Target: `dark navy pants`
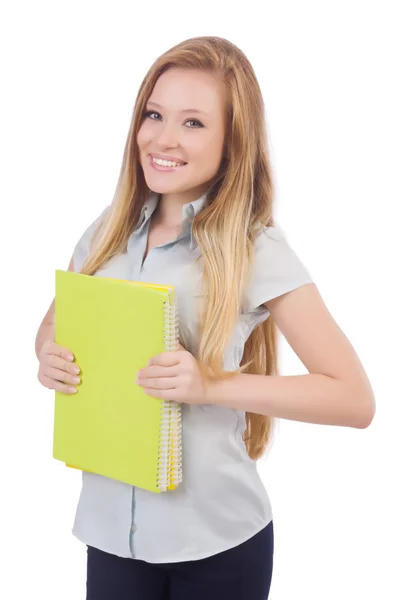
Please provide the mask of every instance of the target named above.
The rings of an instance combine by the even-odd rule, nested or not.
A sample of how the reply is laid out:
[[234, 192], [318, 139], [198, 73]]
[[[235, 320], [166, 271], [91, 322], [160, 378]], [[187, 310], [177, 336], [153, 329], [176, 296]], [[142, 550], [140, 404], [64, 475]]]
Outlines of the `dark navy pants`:
[[141, 560], [118, 557], [88, 546], [87, 551], [87, 600], [267, 600], [272, 577], [274, 544], [273, 529], [273, 521], [268, 526], [247, 541], [235, 547], [204, 559], [177, 563], [149, 563]]

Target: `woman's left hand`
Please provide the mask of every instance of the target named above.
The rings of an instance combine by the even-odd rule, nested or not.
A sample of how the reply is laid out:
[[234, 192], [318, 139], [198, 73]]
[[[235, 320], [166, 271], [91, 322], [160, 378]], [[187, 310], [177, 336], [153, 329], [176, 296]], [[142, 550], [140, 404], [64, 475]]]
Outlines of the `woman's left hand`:
[[206, 386], [195, 357], [180, 344], [177, 351], [164, 352], [151, 358], [148, 362], [146, 367], [137, 372], [137, 376], [136, 383], [142, 387], [145, 393], [156, 398], [167, 400], [173, 400], [181, 403], [196, 404], [208, 403]]

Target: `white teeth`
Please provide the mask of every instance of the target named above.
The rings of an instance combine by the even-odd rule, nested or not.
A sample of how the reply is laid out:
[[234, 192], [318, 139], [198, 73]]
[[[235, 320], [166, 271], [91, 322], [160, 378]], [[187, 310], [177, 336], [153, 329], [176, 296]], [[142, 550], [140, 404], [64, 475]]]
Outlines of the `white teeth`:
[[153, 162], [161, 166], [172, 167], [182, 166], [183, 163], [178, 163], [173, 161], [169, 161], [152, 157]]

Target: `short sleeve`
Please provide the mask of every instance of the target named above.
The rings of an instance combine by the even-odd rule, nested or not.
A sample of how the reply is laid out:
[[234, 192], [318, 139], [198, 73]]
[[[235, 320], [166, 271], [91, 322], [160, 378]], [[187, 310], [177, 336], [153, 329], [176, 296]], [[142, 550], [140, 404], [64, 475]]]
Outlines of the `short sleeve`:
[[268, 301], [312, 281], [312, 277], [306, 267], [288, 243], [286, 236], [280, 226], [276, 225], [263, 228], [259, 233], [256, 240], [254, 262], [251, 277], [246, 296], [246, 306], [247, 312], [252, 312]]
[[74, 269], [76, 273], [80, 271], [89, 253], [90, 245], [93, 235], [96, 229], [100, 222], [107, 212], [111, 206], [107, 206], [102, 212], [89, 226], [84, 232], [74, 248], [73, 257], [74, 265]]

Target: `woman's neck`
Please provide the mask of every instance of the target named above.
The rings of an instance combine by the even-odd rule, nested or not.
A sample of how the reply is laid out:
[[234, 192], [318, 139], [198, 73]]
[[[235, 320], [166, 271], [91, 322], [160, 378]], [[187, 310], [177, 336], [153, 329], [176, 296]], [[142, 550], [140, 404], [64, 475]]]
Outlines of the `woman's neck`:
[[171, 228], [180, 225], [182, 218], [182, 209], [185, 202], [183, 198], [175, 196], [160, 195], [159, 202], [153, 215], [155, 222]]
[[200, 198], [205, 192], [205, 186], [201, 186], [179, 194], [161, 194], [160, 196], [158, 205], [154, 214], [156, 223], [160, 223], [167, 227], [175, 227], [181, 224], [183, 205], [194, 201]]

